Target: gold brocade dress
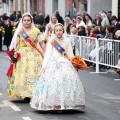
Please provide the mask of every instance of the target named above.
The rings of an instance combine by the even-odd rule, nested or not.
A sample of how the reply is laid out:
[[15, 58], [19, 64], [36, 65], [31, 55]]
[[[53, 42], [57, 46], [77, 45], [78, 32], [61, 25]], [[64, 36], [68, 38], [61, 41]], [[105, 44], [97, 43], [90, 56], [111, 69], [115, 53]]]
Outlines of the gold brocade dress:
[[[7, 88], [8, 96], [12, 98], [23, 98], [27, 97], [31, 98], [32, 94], [33, 87], [39, 72], [42, 66], [42, 62], [43, 60], [40, 54], [35, 50], [27, 43], [26, 42], [21, 35], [18, 35], [18, 43], [17, 50], [20, 52], [21, 56], [20, 58], [14, 67], [12, 76], [8, 78], [8, 84]], [[41, 41], [41, 39], [40, 35], [41, 35], [40, 31], [36, 28], [32, 28], [31, 33], [29, 35], [30, 38], [34, 43], [37, 47], [37, 43]]]

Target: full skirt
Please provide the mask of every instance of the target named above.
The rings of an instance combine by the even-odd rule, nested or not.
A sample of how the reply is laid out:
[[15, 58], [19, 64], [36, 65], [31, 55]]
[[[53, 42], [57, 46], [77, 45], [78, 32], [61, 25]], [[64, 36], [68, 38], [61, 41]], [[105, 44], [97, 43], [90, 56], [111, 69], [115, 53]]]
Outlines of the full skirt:
[[41, 68], [43, 59], [42, 58], [39, 53], [30, 47], [24, 47], [26, 48], [21, 48], [19, 51], [21, 55], [21, 57], [16, 64], [17, 65], [14, 65], [13, 73], [11, 77], [8, 77], [8, 81], [7, 90], [8, 96], [12, 98], [23, 98], [27, 97], [31, 98], [32, 96], [32, 91], [36, 80], [38, 76], [38, 74]]
[[45, 70], [46, 71], [41, 71], [35, 83], [33, 92], [30, 104], [31, 104], [31, 107], [36, 109], [39, 110], [58, 110], [75, 109], [80, 109], [80, 105], [81, 106], [85, 105], [85, 98], [84, 91], [81, 80], [80, 79], [78, 73], [71, 63], [70, 61], [63, 57], [61, 57], [56, 60], [52, 61], [49, 61]]

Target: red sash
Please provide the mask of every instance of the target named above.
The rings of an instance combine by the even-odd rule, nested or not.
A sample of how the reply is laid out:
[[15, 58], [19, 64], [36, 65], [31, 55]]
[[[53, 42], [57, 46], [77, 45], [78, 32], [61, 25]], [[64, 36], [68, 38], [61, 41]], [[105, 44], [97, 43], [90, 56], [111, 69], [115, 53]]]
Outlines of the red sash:
[[78, 62], [72, 60], [75, 60], [73, 59], [77, 57], [74, 57], [73, 57], [71, 61], [70, 59], [65, 51], [65, 49], [61, 47], [59, 43], [55, 40], [52, 42], [51, 41], [52, 46], [61, 54], [65, 57], [72, 63], [75, 68], [77, 68], [77, 71], [79, 69], [83, 70], [87, 70], [88, 69], [87, 65], [81, 57], [79, 60], [80, 63], [76, 63]]
[[42, 57], [43, 58], [44, 58], [43, 54], [40, 50], [40, 49], [37, 48], [33, 42], [29, 37], [25, 31], [24, 30], [23, 28], [20, 32], [20, 33], [24, 39], [28, 42], [30, 46], [38, 52], [39, 52]]

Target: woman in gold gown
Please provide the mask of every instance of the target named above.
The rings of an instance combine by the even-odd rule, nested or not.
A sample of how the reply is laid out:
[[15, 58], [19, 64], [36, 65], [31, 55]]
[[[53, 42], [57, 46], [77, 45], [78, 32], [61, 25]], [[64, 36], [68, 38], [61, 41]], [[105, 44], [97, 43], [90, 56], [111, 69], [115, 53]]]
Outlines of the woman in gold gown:
[[7, 92], [9, 97], [14, 98], [31, 98], [32, 94], [33, 87], [36, 79], [41, 68], [43, 59], [41, 54], [32, 47], [23, 37], [20, 33], [21, 29], [25, 31], [36, 47], [37, 47], [37, 43], [39, 43], [41, 49], [43, 54], [44, 54], [45, 49], [45, 45], [42, 39], [41, 38], [41, 33], [38, 28], [35, 27], [33, 21], [32, 16], [28, 13], [27, 13], [23, 15], [21, 20], [15, 32], [10, 46], [10, 50], [14, 48], [16, 50], [20, 53], [21, 57], [20, 58], [14, 66], [12, 76], [9, 76], [8, 79]]

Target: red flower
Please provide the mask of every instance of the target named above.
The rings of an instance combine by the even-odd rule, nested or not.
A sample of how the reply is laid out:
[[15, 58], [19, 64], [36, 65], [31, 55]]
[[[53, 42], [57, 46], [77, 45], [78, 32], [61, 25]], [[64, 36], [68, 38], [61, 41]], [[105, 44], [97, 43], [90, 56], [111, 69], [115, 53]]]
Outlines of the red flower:
[[20, 53], [17, 52], [17, 58], [20, 58], [21, 57]]
[[78, 56], [74, 56], [71, 61], [72, 61], [72, 63], [74, 66], [75, 67], [78, 69], [84, 70], [88, 70], [88, 67], [84, 60], [83, 61], [82, 57]]
[[9, 68], [6, 74], [7, 76], [11, 76], [13, 71], [13, 64], [16, 63], [21, 56], [19, 52], [17, 52], [14, 48], [11, 50], [7, 51], [7, 53], [11, 60], [11, 63]]
[[12, 63], [16, 63], [21, 56], [19, 52], [17, 52], [14, 48], [11, 50], [7, 51], [7, 53], [10, 58], [12, 62]]

